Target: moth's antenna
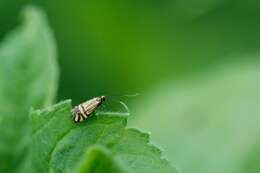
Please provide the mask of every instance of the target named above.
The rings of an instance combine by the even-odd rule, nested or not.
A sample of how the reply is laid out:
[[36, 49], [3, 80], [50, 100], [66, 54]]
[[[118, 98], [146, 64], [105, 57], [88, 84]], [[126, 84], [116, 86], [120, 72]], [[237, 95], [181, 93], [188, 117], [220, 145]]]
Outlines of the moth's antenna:
[[135, 93], [133, 94], [125, 94], [122, 96], [131, 97], [135, 97], [141, 95], [139, 93]]
[[[110, 101], [117, 103], [123, 107], [121, 108], [125, 109], [121, 111], [103, 111], [99, 110], [99, 111], [95, 113], [98, 115], [102, 114], [111, 115], [123, 115], [128, 116], [130, 115], [130, 111], [128, 107], [123, 101], [113, 98], [109, 97]], [[105, 106], [105, 104], [102, 104], [103, 109]]]
[[102, 94], [104, 95], [111, 98], [112, 97], [120, 98], [121, 96], [121, 98], [126, 97], [135, 97], [141, 95], [138, 93], [134, 93], [132, 94], [112, 94], [114, 95], [108, 94]]

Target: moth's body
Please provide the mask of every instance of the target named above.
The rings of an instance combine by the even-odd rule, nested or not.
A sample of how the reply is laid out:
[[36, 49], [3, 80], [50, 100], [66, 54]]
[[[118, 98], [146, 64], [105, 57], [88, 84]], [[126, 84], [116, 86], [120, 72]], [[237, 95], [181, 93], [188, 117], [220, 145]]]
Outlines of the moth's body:
[[90, 116], [91, 116], [92, 113], [105, 101], [106, 97], [104, 96], [100, 96], [89, 100], [75, 107], [74, 108], [72, 111], [74, 115], [74, 122], [78, 123], [83, 121]]

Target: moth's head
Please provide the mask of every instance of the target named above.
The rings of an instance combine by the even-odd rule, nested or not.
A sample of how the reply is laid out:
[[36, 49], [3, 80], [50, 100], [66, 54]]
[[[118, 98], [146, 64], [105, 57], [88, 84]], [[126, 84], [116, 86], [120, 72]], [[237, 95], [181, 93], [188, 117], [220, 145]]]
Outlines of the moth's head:
[[100, 96], [101, 101], [105, 101], [106, 100], [106, 96]]

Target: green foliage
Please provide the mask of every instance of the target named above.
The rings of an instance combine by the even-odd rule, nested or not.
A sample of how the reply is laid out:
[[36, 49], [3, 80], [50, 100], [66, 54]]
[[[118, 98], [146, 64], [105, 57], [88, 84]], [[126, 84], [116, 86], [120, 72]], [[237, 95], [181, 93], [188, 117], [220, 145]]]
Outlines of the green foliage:
[[18, 164], [19, 160], [14, 160], [14, 158], [19, 158], [18, 156], [22, 151], [24, 141], [22, 137], [26, 135], [26, 131], [29, 107], [43, 107], [51, 104], [55, 98], [57, 86], [58, 68], [56, 64], [56, 46], [44, 15], [41, 11], [32, 7], [27, 7], [23, 12], [23, 24], [7, 36], [0, 47], [0, 105], [0, 134], [1, 138], [0, 143], [0, 172], [7, 172], [11, 170], [13, 166]]
[[[180, 166], [185, 173], [245, 173], [254, 173], [259, 172], [260, 168], [259, 164], [260, 156], [260, 128], [259, 124], [260, 120], [260, 109], [259, 105], [260, 101], [260, 76], [259, 61], [249, 63], [245, 60], [238, 63], [224, 65], [219, 68], [212, 70], [206, 75], [195, 78], [179, 81], [164, 85], [153, 91], [145, 97], [145, 101], [141, 101], [142, 105], [135, 114], [148, 115], [145, 117], [137, 117], [133, 122], [136, 126], [149, 129], [157, 141], [166, 149], [166, 153], [170, 160]], [[244, 59], [251, 58], [248, 54]], [[160, 129], [157, 127], [163, 125]]]
[[111, 116], [105, 115], [93, 116], [86, 121], [80, 124], [75, 124], [72, 120], [72, 116], [70, 111], [72, 108], [69, 100], [40, 111], [33, 111], [31, 115], [32, 133], [30, 148], [31, 149], [28, 163], [24, 172], [69, 172], [67, 173], [76, 172], [112, 172], [132, 172], [143, 173], [141, 172], [160, 173], [175, 172], [175, 169], [171, 167], [167, 161], [160, 158], [161, 152], [156, 148], [148, 144], [149, 140], [148, 135], [135, 129], [125, 129], [127, 116]]
[[[72, 109], [70, 100], [65, 101], [52, 106], [47, 106], [55, 100], [58, 75], [58, 68], [56, 62], [56, 55], [55, 42], [47, 23], [46, 18], [42, 11], [34, 7], [28, 7], [23, 11], [24, 21], [23, 25], [11, 33], [0, 47], [0, 101], [1, 105], [0, 110], [0, 172], [17, 172], [32, 173], [39, 172], [43, 173], [47, 172], [56, 173], [64, 172], [85, 173], [96, 173], [107, 172], [120, 173], [124, 172], [151, 173], [171, 173], [176, 171], [166, 159], [161, 158], [161, 151], [157, 148], [149, 144], [149, 136], [145, 133], [140, 132], [139, 130], [126, 128], [127, 116], [105, 115], [93, 116], [83, 123], [75, 124], [72, 119], [71, 109]], [[37, 108], [37, 110], [28, 111], [32, 107]], [[48, 107], [40, 110], [41, 107]]]

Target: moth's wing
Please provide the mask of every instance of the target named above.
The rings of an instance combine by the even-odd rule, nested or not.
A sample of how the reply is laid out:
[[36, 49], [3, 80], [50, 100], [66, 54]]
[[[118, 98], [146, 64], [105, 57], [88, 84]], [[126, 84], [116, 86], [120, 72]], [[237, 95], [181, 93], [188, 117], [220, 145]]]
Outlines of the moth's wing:
[[94, 98], [92, 99], [87, 101], [82, 104], [82, 105], [83, 106], [85, 113], [86, 111], [89, 116], [92, 112], [93, 114], [93, 111], [97, 108], [100, 103], [101, 102]]
[[74, 122], [77, 123], [83, 121], [84, 119], [81, 115], [77, 114], [74, 116]]

